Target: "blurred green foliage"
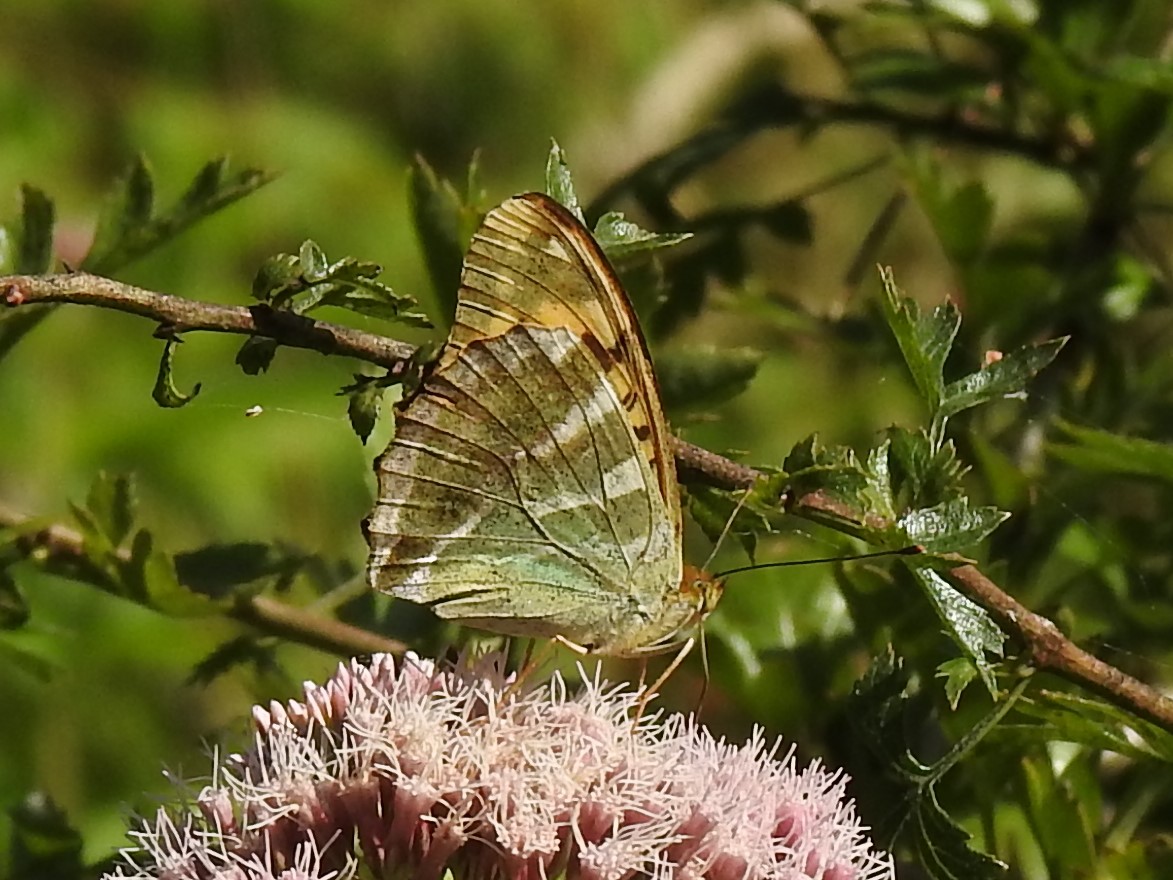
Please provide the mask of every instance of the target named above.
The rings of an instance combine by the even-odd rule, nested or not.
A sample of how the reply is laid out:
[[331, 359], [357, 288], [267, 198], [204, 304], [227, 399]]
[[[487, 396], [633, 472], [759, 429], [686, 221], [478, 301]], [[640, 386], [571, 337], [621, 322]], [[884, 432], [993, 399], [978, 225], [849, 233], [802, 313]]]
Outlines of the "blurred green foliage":
[[[1170, 507], [1173, 371], [1169, 294], [1173, 287], [1169, 45], [1173, 4], [1162, 0], [975, 0], [971, 2], [582, 4], [309, 2], [135, 4], [49, 0], [6, 10], [0, 36], [0, 191], [14, 194], [1, 216], [25, 215], [24, 235], [0, 240], [0, 260], [36, 272], [50, 257], [34, 230], [55, 221], [55, 259], [76, 267], [100, 228], [100, 269], [147, 288], [215, 302], [247, 304], [259, 268], [276, 253], [368, 290], [361, 267], [376, 261], [395, 294], [415, 297], [439, 328], [452, 308], [450, 240], [470, 234], [470, 215], [515, 191], [538, 188], [551, 135], [566, 148], [588, 221], [617, 208], [649, 230], [696, 235], [625, 274], [656, 353], [676, 430], [694, 442], [800, 478], [828, 467], [875, 486], [874, 460], [827, 459], [803, 438], [816, 430], [829, 450], [887, 444], [928, 470], [919, 449], [939, 455], [936, 483], [886, 482], [896, 512], [962, 485], [973, 508], [1012, 514], [973, 555], [998, 584], [1114, 665], [1167, 688], [1173, 679]], [[391, 431], [383, 418], [364, 447], [347, 416], [369, 418], [371, 389], [344, 360], [279, 348], [268, 370], [248, 377], [233, 363], [240, 340], [195, 333], [174, 354], [174, 389], [203, 388], [185, 407], [162, 410], [150, 398], [164, 344], [141, 318], [65, 306], [24, 334], [0, 360], [0, 504], [55, 522], [100, 509], [90, 542], [109, 544], [108, 567], [59, 579], [22, 562], [1, 581], [0, 806], [10, 813], [0, 857], [19, 869], [31, 828], [52, 827], [60, 855], [95, 862], [121, 843], [125, 806], [148, 807], [165, 786], [159, 767], [198, 775], [205, 741], [234, 740], [249, 702], [294, 696], [298, 680], [324, 677], [336, 657], [255, 634], [218, 614], [163, 614], [113, 594], [167, 553], [184, 582], [276, 593], [293, 605], [327, 600], [344, 618], [436, 651], [452, 635], [419, 612], [353, 588], [366, 551], [358, 525], [372, 503], [371, 461]], [[1173, 874], [1170, 755], [1163, 734], [1094, 696], [1039, 675], [1006, 707], [1022, 667], [991, 652], [995, 633], [971, 643], [943, 629], [933, 570], [905, 577], [885, 563], [758, 571], [734, 577], [709, 627], [711, 679], [703, 715], [719, 731], [742, 738], [755, 723], [852, 772], [865, 821], [889, 831], [901, 803], [956, 852], [968, 845], [1010, 864], [1010, 876], [1156, 878]], [[214, 155], [278, 179], [143, 255], [133, 242], [119, 250], [114, 214], [156, 220]], [[774, 514], [765, 497], [742, 514], [711, 567], [859, 549], [838, 530]], [[1038, 377], [989, 387], [1026, 395], [966, 410], [972, 387], [952, 384], [1009, 354], [1066, 335], [1068, 344]], [[899, 838], [900, 876], [971, 876], [994, 863], [925, 852], [914, 836]], [[729, 497], [696, 490], [688, 557], [702, 562]], [[126, 484], [96, 475], [132, 473], [151, 540], [128, 567], [114, 550], [134, 547]], [[321, 316], [421, 343], [440, 335], [325, 306]], [[902, 326], [872, 267], [881, 261], [924, 306]], [[668, 684], [668, 702], [690, 708], [702, 673], [692, 664]], [[444, 178], [457, 216], [428, 208]], [[146, 184], [137, 156], [149, 156], [161, 193]], [[331, 275], [323, 252], [357, 259]]]

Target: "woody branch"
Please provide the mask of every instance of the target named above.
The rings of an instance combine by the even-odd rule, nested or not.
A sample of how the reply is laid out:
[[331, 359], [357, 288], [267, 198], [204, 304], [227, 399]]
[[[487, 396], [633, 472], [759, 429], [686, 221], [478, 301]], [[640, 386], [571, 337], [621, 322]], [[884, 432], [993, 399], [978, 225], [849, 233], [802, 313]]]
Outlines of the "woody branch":
[[[412, 356], [412, 346], [382, 336], [273, 310], [263, 305], [248, 307], [223, 306], [149, 291], [86, 273], [0, 277], [0, 298], [10, 309], [66, 303], [89, 305], [135, 314], [156, 322], [160, 336], [195, 330], [232, 333], [269, 338], [285, 346], [344, 355], [396, 371]], [[947, 575], [957, 589], [991, 613], [1022, 646], [1032, 665], [1093, 691], [1148, 720], [1173, 732], [1173, 701], [1150, 686], [1086, 652], [1064, 636], [1052, 621], [1027, 609], [974, 566], [961, 563]], [[750, 487], [759, 475], [756, 470], [676, 438], [673, 448], [683, 479], [733, 490]], [[842, 515], [842, 511], [829, 509], [818, 495], [789, 500], [789, 513], [818, 519], [820, 514]]]

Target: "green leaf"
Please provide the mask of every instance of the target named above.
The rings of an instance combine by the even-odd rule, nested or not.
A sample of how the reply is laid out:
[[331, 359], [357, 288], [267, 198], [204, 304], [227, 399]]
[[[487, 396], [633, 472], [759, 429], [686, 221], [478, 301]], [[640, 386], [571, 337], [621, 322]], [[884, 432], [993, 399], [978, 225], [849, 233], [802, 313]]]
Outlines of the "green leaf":
[[108, 275], [162, 245], [196, 223], [255, 191], [273, 179], [274, 174], [251, 168], [229, 174], [227, 158], [214, 159], [203, 166], [185, 192], [171, 209], [161, 213], [154, 212], [154, 189], [149, 170], [144, 160], [140, 157], [107, 198], [99, 223], [98, 235], [81, 265], [87, 271]]
[[947, 417], [971, 407], [1004, 397], [1021, 395], [1030, 379], [1051, 362], [1066, 343], [1067, 337], [1022, 347], [987, 364], [980, 370], [951, 383], [944, 389], [939, 409], [939, 416]]
[[200, 383], [195, 384], [190, 394], [181, 393], [174, 384], [173, 372], [174, 349], [180, 340], [175, 337], [167, 339], [161, 358], [155, 384], [152, 393], [153, 400], [161, 407], [168, 408], [178, 408], [184, 406], [197, 396], [201, 387]]
[[695, 346], [687, 349], [664, 353], [656, 359], [656, 373], [659, 378], [663, 401], [667, 408], [702, 408], [728, 402], [743, 392], [755, 376], [764, 356], [761, 352], [747, 348], [719, 348], [707, 346]]
[[1006, 636], [986, 611], [956, 590], [935, 571], [925, 565], [910, 564], [906, 562], [914, 577], [920, 585], [950, 638], [974, 665], [991, 695], [996, 694], [996, 683], [993, 669], [986, 657], [987, 653], [1001, 657]]
[[217, 600], [189, 589], [180, 583], [172, 556], [155, 548], [154, 538], [145, 527], [135, 534], [131, 545], [129, 559], [121, 566], [124, 595], [147, 607], [173, 617], [198, 617], [220, 614], [229, 603], [226, 599]]
[[9, 854], [11, 880], [84, 880], [90, 876], [83, 862], [83, 843], [81, 835], [71, 824], [66, 815], [45, 792], [34, 792], [26, 796], [18, 805], [9, 808], [10, 827]]
[[925, 765], [911, 752], [904, 730], [912, 728], [908, 678], [903, 669], [903, 662], [889, 651], [874, 658], [869, 669], [853, 688], [846, 715], [856, 732], [858, 740], [870, 748], [887, 767], [888, 774], [898, 786], [899, 797], [893, 799], [892, 807], [883, 827], [877, 829], [877, 841], [890, 850], [900, 837], [916, 850], [930, 877], [946, 880], [1002, 880], [1007, 866], [991, 856], [971, 848], [971, 837], [939, 804], [936, 786], [940, 778], [992, 730], [1014, 701], [1005, 699], [943, 757], [932, 765]]
[[1051, 442], [1047, 450], [1056, 457], [1083, 471], [1138, 476], [1173, 483], [1173, 445], [1141, 438], [1125, 436], [1093, 428], [1086, 428], [1062, 421], [1056, 421], [1056, 428], [1073, 442], [1067, 443]]
[[111, 475], [103, 471], [99, 473], [91, 484], [86, 501], [86, 509], [112, 546], [119, 546], [128, 536], [133, 526], [136, 509], [136, 502], [133, 483], [129, 476], [124, 474]]
[[140, 155], [107, 196], [99, 213], [94, 236], [87, 259], [101, 260], [93, 255], [113, 254], [125, 238], [154, 219], [155, 201], [155, 191], [153, 177], [145, 158]]
[[883, 288], [882, 304], [885, 317], [921, 396], [926, 402], [931, 414], [936, 415], [944, 393], [943, 366], [960, 326], [960, 313], [950, 301], [935, 308], [930, 315], [922, 316], [918, 304], [904, 296], [896, 285], [891, 269], [885, 268], [880, 271]]
[[673, 246], [691, 237], [692, 233], [672, 233], [662, 234], [649, 231], [628, 220], [619, 212], [608, 212], [600, 218], [594, 229], [594, 236], [608, 257], [615, 263], [635, 255]]
[[937, 669], [937, 677], [944, 679], [944, 689], [947, 700], [951, 709], [956, 710], [961, 695], [969, 684], [980, 674], [976, 665], [966, 656], [951, 658], [940, 664]]
[[266, 258], [256, 272], [252, 284], [251, 293], [253, 297], [264, 302], [270, 302], [278, 292], [301, 284], [301, 270], [298, 256], [284, 253]]
[[348, 415], [352, 428], [361, 440], [365, 443], [376, 425], [381, 409], [382, 399], [387, 386], [388, 377], [384, 376], [378, 377], [355, 374], [353, 383], [342, 388], [338, 393], [348, 396]]
[[971, 507], [968, 498], [961, 496], [946, 501], [932, 507], [910, 510], [900, 515], [899, 522], [910, 542], [921, 546], [929, 553], [949, 553], [960, 552], [983, 540], [1009, 517], [1008, 513], [989, 506]]
[[[392, 288], [378, 280], [383, 268], [373, 262], [346, 257], [331, 263], [317, 243], [306, 240], [296, 256], [282, 254], [267, 258], [254, 277], [252, 291], [254, 296], [267, 302], [273, 309], [303, 315], [321, 306], [334, 306], [370, 316], [424, 328], [431, 328], [431, 322], [421, 313], [410, 310], [418, 304], [413, 298], [397, 294]], [[238, 354], [237, 362], [247, 372], [267, 369], [274, 347], [254, 343], [253, 347]]]
[[[195, 550], [175, 554], [173, 559], [174, 571], [179, 584], [201, 596], [216, 600], [240, 598], [243, 593], [253, 594], [267, 588], [280, 589], [288, 584], [303, 566], [306, 557], [270, 544], [255, 542], [240, 542], [227, 544], [213, 544]], [[244, 592], [241, 588], [250, 585], [250, 589]]]
[[[21, 215], [16, 221], [0, 228], [0, 274], [40, 274], [48, 271], [52, 264], [52, 238], [55, 219], [55, 209], [52, 201], [39, 189], [24, 184], [21, 189]], [[17, 310], [0, 310], [0, 361], [4, 358], [20, 340], [57, 309], [56, 305], [26, 305]]]
[[253, 336], [245, 340], [235, 357], [235, 362], [246, 375], [256, 375], [267, 370], [271, 364], [278, 347], [277, 341], [270, 338]]
[[422, 158], [417, 157], [409, 169], [408, 182], [408, 197], [409, 209], [436, 297], [445, 320], [450, 322], [454, 314], [464, 255], [473, 233], [483, 217], [476, 182], [476, 161], [470, 162], [468, 192], [463, 200], [451, 183], [438, 177]]
[[760, 535], [773, 533], [784, 515], [781, 509], [781, 500], [789, 482], [786, 474], [777, 473], [760, 477], [748, 491], [732, 493], [704, 486], [697, 486], [690, 490], [688, 497], [690, 514], [706, 535], [719, 549], [721, 542], [731, 536], [738, 540], [751, 563], [755, 558], [757, 542]]
[[1097, 698], [1074, 693], [1040, 689], [1028, 699], [1021, 700], [1017, 706], [1018, 713], [1033, 722], [1006, 725], [999, 730], [1000, 737], [1014, 744], [1066, 742], [1075, 743], [1099, 750], [1111, 751], [1140, 760], [1154, 759], [1173, 764], [1173, 734], [1122, 709]]
[[962, 490], [961, 479], [969, 469], [959, 461], [952, 441], [945, 441], [935, 447], [931, 439], [923, 429], [913, 431], [893, 425], [886, 432], [889, 470], [897, 509], [904, 510], [912, 508], [928, 507], [961, 494]]
[[546, 175], [546, 193], [569, 210], [579, 221], [586, 225], [586, 221], [575, 191], [570, 171], [561, 147], [553, 140], [547, 162]]
[[41, 274], [49, 271], [52, 261], [53, 229], [55, 222], [55, 208], [53, 203], [43, 191], [35, 187], [26, 184], [21, 186], [22, 206], [14, 274]]

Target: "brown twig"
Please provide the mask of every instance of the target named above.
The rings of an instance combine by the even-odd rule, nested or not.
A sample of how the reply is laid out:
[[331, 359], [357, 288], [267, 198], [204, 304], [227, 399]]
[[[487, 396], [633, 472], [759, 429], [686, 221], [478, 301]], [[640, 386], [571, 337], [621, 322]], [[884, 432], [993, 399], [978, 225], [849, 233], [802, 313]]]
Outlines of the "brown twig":
[[[80, 274], [0, 277], [0, 299], [15, 308], [26, 304], [72, 302], [114, 309], [144, 316], [175, 332], [194, 329], [268, 336], [281, 344], [350, 356], [394, 370], [412, 355], [412, 347], [374, 334], [291, 316], [295, 321], [273, 320], [273, 311], [265, 309], [269, 317], [259, 321], [253, 309], [220, 306], [146, 291], [104, 278]], [[1144, 718], [1173, 732], [1173, 701], [1147, 685], [1082, 650], [1063, 635], [1052, 622], [1024, 607], [971, 565], [962, 565], [948, 573], [953, 585], [996, 617], [1002, 626], [1022, 644], [1034, 665], [1093, 691]], [[244, 622], [312, 644], [342, 648], [348, 651], [401, 650], [403, 646], [335, 621], [329, 621], [261, 597], [244, 603], [235, 615]], [[754, 469], [677, 439], [673, 449], [683, 478], [727, 489], [747, 488], [760, 475]], [[844, 511], [821, 507], [817, 493], [803, 498], [795, 510], [798, 515], [842, 519]]]
[[[348, 657], [358, 654], [383, 652], [402, 653], [407, 649], [404, 644], [332, 618], [322, 616], [263, 595], [255, 595], [239, 600], [226, 613], [235, 620], [249, 625], [269, 635], [279, 636], [328, 652]], [[82, 536], [74, 530], [61, 524], [50, 524], [21, 537], [18, 543], [26, 555], [35, 555], [67, 571], [75, 570], [86, 558]], [[33, 519], [0, 506], [0, 528], [24, 529], [33, 523]], [[119, 551], [118, 556], [125, 562], [131, 561], [129, 551]]]
[[219, 305], [145, 290], [86, 272], [37, 276], [13, 276], [0, 278], [0, 298], [10, 307], [57, 303], [90, 305], [134, 314], [157, 322], [161, 332], [167, 335], [198, 330], [230, 333], [269, 338], [287, 346], [314, 350], [324, 354], [349, 356], [394, 370], [409, 359], [415, 347], [385, 337], [272, 309], [263, 303], [249, 307]]

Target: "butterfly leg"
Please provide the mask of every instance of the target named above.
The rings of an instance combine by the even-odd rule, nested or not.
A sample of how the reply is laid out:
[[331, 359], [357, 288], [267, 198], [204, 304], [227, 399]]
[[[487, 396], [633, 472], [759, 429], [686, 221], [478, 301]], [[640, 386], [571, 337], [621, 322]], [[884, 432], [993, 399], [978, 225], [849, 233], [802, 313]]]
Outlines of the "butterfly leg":
[[689, 638], [683, 645], [666, 669], [651, 686], [644, 689], [636, 706], [636, 720], [642, 717], [643, 712], [651, 698], [658, 694], [659, 689], [676, 670], [696, 645], [696, 638]]

